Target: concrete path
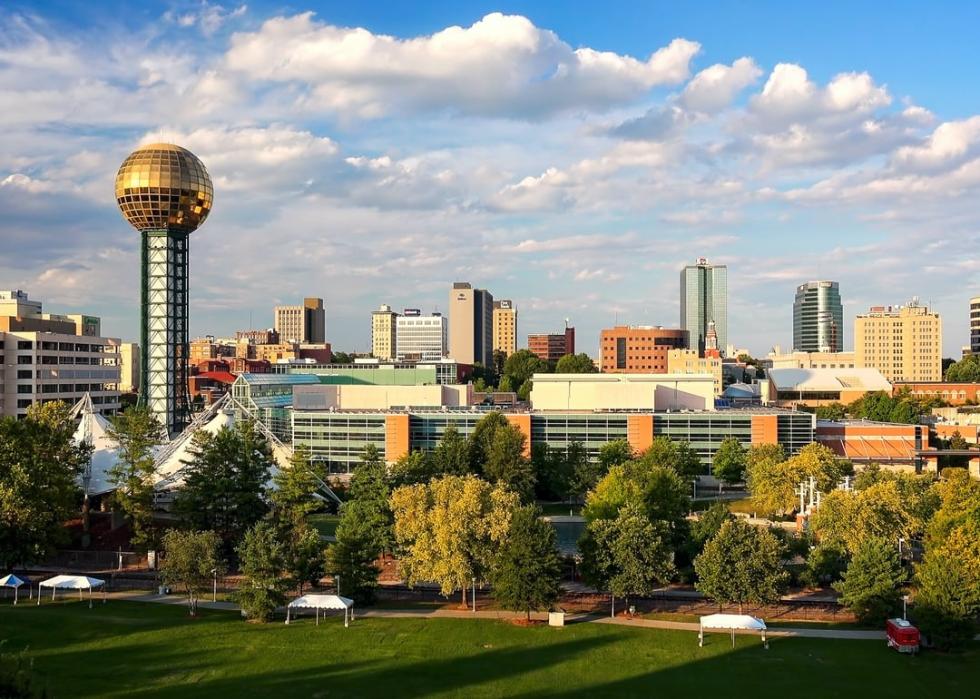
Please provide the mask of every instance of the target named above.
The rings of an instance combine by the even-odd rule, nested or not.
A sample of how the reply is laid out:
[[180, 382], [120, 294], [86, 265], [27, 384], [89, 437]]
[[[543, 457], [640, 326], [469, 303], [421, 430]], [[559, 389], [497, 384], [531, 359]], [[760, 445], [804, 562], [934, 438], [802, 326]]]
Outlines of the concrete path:
[[[479, 610], [475, 612], [466, 609], [434, 608], [382, 609], [368, 608], [362, 611], [355, 610], [357, 617], [385, 618], [441, 618], [503, 620], [524, 618], [526, 614], [502, 610]], [[583, 613], [568, 613], [565, 618], [566, 625], [589, 622], [656, 629], [699, 632], [699, 623], [620, 617], [613, 618], [607, 615]], [[768, 637], [792, 637], [849, 640], [886, 640], [884, 631], [778, 627], [767, 630]], [[186, 598], [179, 595], [162, 595], [133, 591], [109, 593], [108, 599], [186, 606]], [[240, 611], [239, 606], [232, 602], [201, 600], [198, 606], [203, 609], [210, 609], [226, 611]], [[548, 613], [532, 612], [531, 619], [539, 621], [547, 621]], [[736, 633], [756, 636], [759, 632], [749, 631], [736, 631]]]

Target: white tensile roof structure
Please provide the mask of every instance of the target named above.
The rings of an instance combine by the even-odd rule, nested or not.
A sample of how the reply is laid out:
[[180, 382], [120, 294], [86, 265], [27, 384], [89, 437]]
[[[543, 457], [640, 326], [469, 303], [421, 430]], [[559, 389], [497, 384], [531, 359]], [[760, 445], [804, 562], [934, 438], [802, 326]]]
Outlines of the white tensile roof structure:
[[891, 392], [892, 386], [879, 370], [871, 368], [802, 369], [796, 368], [776, 368], [768, 370], [767, 374], [777, 391], [811, 392], [830, 391], [864, 391], [871, 392], [880, 391]]
[[703, 646], [705, 629], [723, 629], [731, 631], [732, 644], [733, 648], [735, 644], [735, 630], [743, 630], [760, 631], [765, 648], [768, 648], [765, 634], [767, 627], [764, 621], [751, 615], [733, 614], [724, 614], [720, 613], [700, 617], [699, 646]]
[[288, 603], [286, 624], [290, 623], [292, 610], [303, 609], [315, 609], [317, 618], [317, 626], [319, 622], [320, 610], [344, 610], [345, 627], [349, 625], [348, 616], [353, 621], [353, 600], [336, 595], [318, 594], [308, 594], [295, 599]]
[[[223, 397], [197, 416], [187, 428], [168, 443], [155, 450], [154, 483], [156, 491], [165, 493], [179, 488], [183, 483], [185, 469], [193, 457], [193, 437], [199, 430], [215, 435], [224, 427], [232, 428], [235, 423], [236, 410], [240, 410], [255, 421], [255, 425], [263, 434], [270, 444], [274, 461], [280, 467], [287, 467], [292, 457], [292, 450], [279, 439], [229, 394]], [[74, 437], [76, 443], [89, 443], [94, 449], [89, 463], [79, 480], [86, 494], [92, 496], [111, 492], [114, 488], [107, 475], [117, 460], [117, 452], [112, 441], [107, 436], [109, 421], [95, 410], [87, 393], [72, 409], [72, 416], [81, 418]], [[326, 483], [320, 483], [323, 495], [340, 502]], [[272, 487], [273, 469], [266, 487]]]
[[72, 409], [72, 415], [81, 417], [74, 435], [75, 444], [87, 443], [94, 447], [89, 462], [79, 478], [80, 484], [86, 495], [92, 496], [104, 494], [113, 490], [115, 486], [109, 481], [108, 472], [116, 463], [117, 454], [112, 441], [107, 437], [108, 420], [94, 409], [90, 396], [87, 392]]

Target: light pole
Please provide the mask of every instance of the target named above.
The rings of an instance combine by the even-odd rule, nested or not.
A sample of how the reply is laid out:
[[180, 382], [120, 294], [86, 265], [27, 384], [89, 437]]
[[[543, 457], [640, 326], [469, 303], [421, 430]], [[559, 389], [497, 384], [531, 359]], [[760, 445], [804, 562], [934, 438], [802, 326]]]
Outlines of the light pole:
[[340, 594], [340, 576], [338, 573], [335, 577], [336, 587], [336, 592], [339, 597]]
[[899, 537], [898, 542], [898, 549], [900, 561], [901, 563], [903, 560], [903, 551], [904, 537]]
[[909, 595], [905, 594], [902, 598], [903, 602], [903, 620], [907, 620], [907, 604], [909, 600]]
[[697, 489], [698, 477], [695, 476], [692, 480], [693, 488], [693, 495], [692, 499], [695, 500], [697, 499]]
[[213, 602], [216, 602], [217, 580], [217, 568], [211, 570], [213, 577]]
[[475, 575], [472, 579], [472, 603], [473, 609], [471, 610], [475, 613], [477, 611], [476, 606], [476, 578]]

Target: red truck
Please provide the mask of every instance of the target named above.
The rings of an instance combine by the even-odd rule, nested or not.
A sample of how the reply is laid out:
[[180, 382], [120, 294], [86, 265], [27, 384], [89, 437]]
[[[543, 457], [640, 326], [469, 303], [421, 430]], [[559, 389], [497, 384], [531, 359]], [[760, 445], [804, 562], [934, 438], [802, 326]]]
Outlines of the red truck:
[[895, 648], [899, 653], [917, 653], [920, 646], [920, 633], [918, 629], [905, 619], [894, 618], [896, 619], [888, 619], [886, 623], [887, 646]]

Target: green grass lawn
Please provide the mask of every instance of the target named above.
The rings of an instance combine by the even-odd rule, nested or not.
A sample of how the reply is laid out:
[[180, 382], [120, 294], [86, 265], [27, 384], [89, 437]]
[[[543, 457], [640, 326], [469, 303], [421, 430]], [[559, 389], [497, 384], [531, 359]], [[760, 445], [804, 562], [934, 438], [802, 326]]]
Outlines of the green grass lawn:
[[478, 697], [483, 696], [562, 697], [630, 696], [642, 697], [761, 696], [821, 697], [971, 696], [980, 682], [980, 646], [956, 655], [899, 656], [882, 642], [773, 639], [766, 651], [754, 637], [739, 637], [735, 651], [724, 633], [711, 634], [705, 648], [698, 648], [696, 634], [587, 623], [560, 628], [523, 628], [496, 621], [441, 619], [359, 619], [348, 629], [335, 617], [317, 627], [307, 618], [293, 624], [248, 625], [234, 613], [205, 611], [194, 621], [180, 608], [144, 603], [110, 601], [91, 610], [79, 602], [0, 606], [0, 635], [9, 651], [28, 648], [53, 697], [319, 697]]
[[313, 514], [308, 516], [308, 521], [310, 525], [318, 531], [321, 536], [334, 536], [339, 519], [339, 515], [329, 514]]

